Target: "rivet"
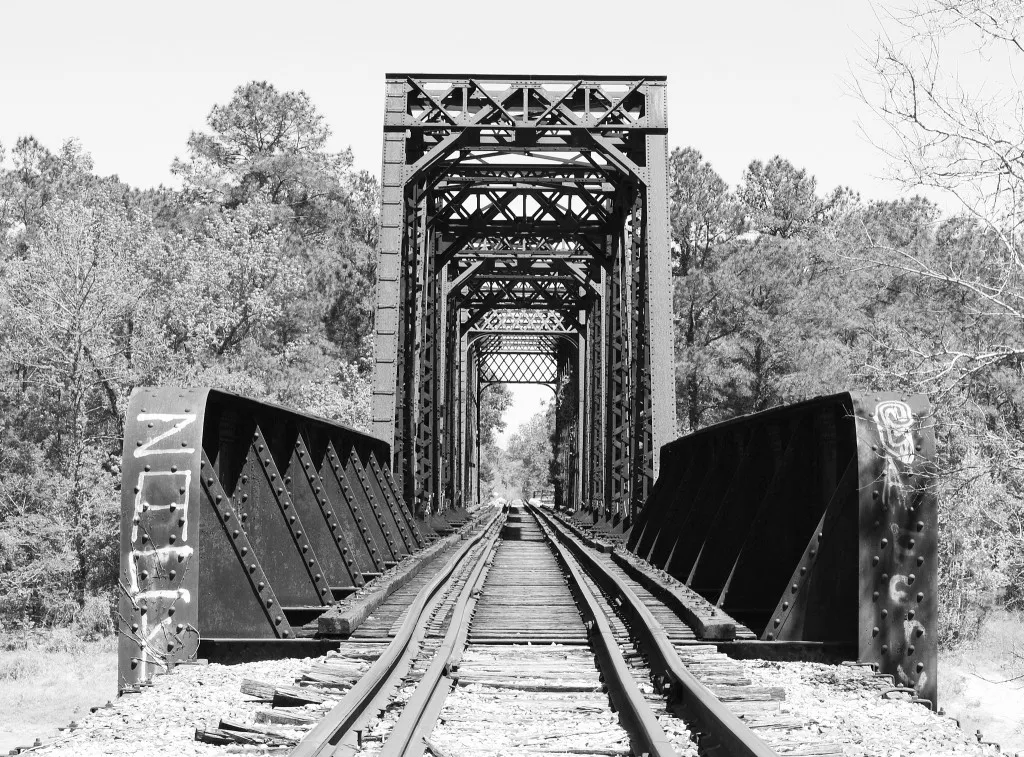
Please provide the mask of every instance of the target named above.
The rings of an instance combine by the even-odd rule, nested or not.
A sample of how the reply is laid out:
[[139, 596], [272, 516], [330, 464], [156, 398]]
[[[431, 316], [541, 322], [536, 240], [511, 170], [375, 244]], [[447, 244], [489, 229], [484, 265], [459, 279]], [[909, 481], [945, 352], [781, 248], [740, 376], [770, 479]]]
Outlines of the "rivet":
[[883, 550], [886, 546], [887, 548], [888, 541], [886, 538], [883, 538], [880, 543]]
[[888, 652], [888, 645], [882, 645], [881, 650], [882, 653], [884, 654]]
[[143, 570], [140, 574], [140, 578], [144, 580], [148, 579], [148, 571]]
[[264, 450], [264, 446], [263, 444], [259, 444], [257, 448], [259, 452]]
[[772, 633], [768, 633], [767, 636], [767, 638], [769, 641], [774, 640], [774, 634]]
[[175, 609], [172, 605], [171, 607], [169, 607], [167, 612], [169, 617], [170, 616], [173, 615], [175, 611]]
[[182, 624], [177, 624], [176, 627], [176, 632], [181, 633], [184, 629], [184, 625]]
[[916, 579], [916, 575], [912, 573], [908, 575], [908, 584], [913, 584]]
[[168, 540], [170, 544], [174, 544], [176, 542], [177, 538], [175, 534], [171, 534], [168, 536]]
[[258, 584], [258, 589], [261, 591], [265, 589], [265, 583], [262, 581], [261, 580]]
[[872, 492], [872, 497], [873, 499], [877, 499], [879, 496], [879, 492], [876, 490]]
[[908, 619], [912, 620], [915, 616], [916, 612], [913, 610], [909, 610], [907, 614]]
[[924, 629], [920, 627], [919, 627], [915, 629], [915, 635], [919, 637], [923, 635], [924, 633]]
[[924, 564], [925, 558], [922, 556], [918, 556], [916, 559], [917, 565], [920, 566]]
[[807, 568], [804, 566], [803, 565], [800, 569], [800, 574], [802, 575], [806, 574]]
[[919, 592], [917, 595], [917, 601], [919, 602], [923, 601], [924, 597], [924, 593]]
[[884, 583], [888, 582], [890, 576], [886, 573], [882, 573], [880, 579], [881, 577], [881, 582]]
[[237, 529], [232, 532], [234, 538], [236, 538], [238, 537], [240, 533]]
[[151, 470], [151, 466], [147, 464], [147, 465], [144, 466], [144, 471], [148, 471], [147, 472]]
[[914, 653], [915, 649], [914, 645], [909, 645], [907, 651], [908, 655], [912, 655]]
[[187, 441], [182, 441], [180, 446], [184, 448], [187, 447]]
[[776, 618], [773, 622], [773, 623], [776, 628], [781, 624], [781, 620], [780, 618]]
[[[315, 559], [310, 558], [312, 559], [307, 560], [307, 564], [310, 568], [311, 567], [315, 565]], [[308, 545], [304, 545], [303, 547], [303, 551], [307, 551], [308, 549]]]
[[257, 568], [256, 564], [252, 562], [249, 566], [250, 573], [251, 572], [255, 572]]
[[925, 666], [924, 664], [919, 662], [920, 663], [917, 663], [915, 668], [918, 673], [922, 672], [924, 670]]
[[917, 521], [916, 526], [918, 531], [922, 531], [925, 525], [923, 521]]
[[290, 634], [291, 633], [287, 630], [286, 630], [282, 632], [282, 637], [284, 638], [288, 638]]
[[914, 539], [910, 539], [908, 543], [910, 548], [912, 548], [915, 546], [916, 542]]
[[280, 624], [283, 620], [282, 616], [276, 616], [275, 619], [275, 623]]
[[326, 587], [320, 589], [320, 593], [321, 595], [325, 595], [327, 591]]
[[178, 525], [180, 526], [184, 526], [186, 522], [186, 518], [185, 517], [181, 517], [178, 521]]
[[883, 619], [886, 619], [888, 615], [888, 610], [886, 609], [882, 609], [880, 614]]
[[[272, 472], [271, 472], [269, 478], [270, 476], [270, 480], [275, 480], [276, 478], [276, 473]], [[278, 489], [279, 492], [282, 490]]]
[[879, 562], [879, 557], [880, 556], [876, 555], [872, 557], [872, 565], [874, 566], [878, 564]]
[[137, 623], [133, 623], [131, 626], [132, 631], [138, 631], [139, 627], [139, 624]]
[[798, 589], [798, 585], [795, 583], [791, 585], [791, 591], [794, 593], [796, 593]]
[[787, 601], [786, 601], [782, 603], [783, 610], [787, 610], [789, 606], [789, 602]]
[[246, 555], [248, 551], [247, 547], [245, 547], [243, 546], [240, 550], [241, 555]]
[[176, 465], [172, 465], [170, 469], [170, 470], [172, 473], [177, 472], [178, 468]]
[[879, 593], [878, 591], [874, 591], [872, 597], [873, 595], [873, 599], [876, 600], [879, 598]]
[[872, 630], [872, 636], [877, 636], [880, 632], [878, 627], [876, 625]]
[[266, 606], [268, 607], [272, 606], [274, 601], [272, 598], [268, 598], [265, 602]]

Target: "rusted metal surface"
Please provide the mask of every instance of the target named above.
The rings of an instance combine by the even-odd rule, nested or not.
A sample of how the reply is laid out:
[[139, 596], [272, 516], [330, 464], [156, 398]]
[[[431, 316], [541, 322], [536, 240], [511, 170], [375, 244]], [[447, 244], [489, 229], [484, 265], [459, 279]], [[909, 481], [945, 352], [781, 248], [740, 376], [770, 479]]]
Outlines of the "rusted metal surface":
[[854, 647], [861, 661], [874, 663], [934, 705], [936, 693], [937, 569], [937, 506], [934, 490], [934, 432], [927, 398], [880, 393], [842, 393], [776, 409], [713, 426], [668, 444], [662, 450], [662, 474], [630, 534], [627, 548], [689, 586], [757, 632], [763, 641], [817, 641]]
[[386, 473], [391, 454], [386, 443], [341, 425], [211, 389], [138, 389], [129, 401], [124, 445], [119, 620], [119, 687], [124, 691], [197, 654], [204, 638], [217, 639], [214, 651], [229, 648], [232, 639], [271, 655], [270, 646], [310, 635], [301, 628], [333, 604], [426, 542]]

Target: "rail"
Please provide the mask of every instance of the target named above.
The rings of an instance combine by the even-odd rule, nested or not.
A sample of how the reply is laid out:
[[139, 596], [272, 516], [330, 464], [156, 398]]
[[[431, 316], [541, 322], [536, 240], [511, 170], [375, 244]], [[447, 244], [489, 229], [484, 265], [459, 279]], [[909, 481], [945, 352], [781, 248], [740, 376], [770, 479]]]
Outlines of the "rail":
[[409, 607], [405, 620], [395, 637], [384, 652], [332, 710], [301, 740], [292, 753], [292, 757], [320, 757], [331, 753], [336, 746], [352, 735], [357, 725], [373, 711], [374, 704], [387, 696], [416, 652], [417, 644], [422, 635], [422, 627], [441, 599], [438, 595], [441, 589], [449, 586], [453, 575], [464, 558], [501, 520], [503, 513], [497, 512], [479, 532], [450, 557], [443, 568], [417, 595]]
[[688, 671], [679, 659], [663, 627], [630, 588], [605, 569], [580, 542], [569, 535], [548, 514], [533, 506], [533, 511], [542, 518], [569, 550], [586, 565], [590, 574], [601, 587], [623, 601], [619, 608], [629, 619], [652, 668], [659, 671], [672, 685], [673, 691], [694, 714], [702, 727], [720, 743], [730, 757], [778, 757], [778, 753], [774, 751]]

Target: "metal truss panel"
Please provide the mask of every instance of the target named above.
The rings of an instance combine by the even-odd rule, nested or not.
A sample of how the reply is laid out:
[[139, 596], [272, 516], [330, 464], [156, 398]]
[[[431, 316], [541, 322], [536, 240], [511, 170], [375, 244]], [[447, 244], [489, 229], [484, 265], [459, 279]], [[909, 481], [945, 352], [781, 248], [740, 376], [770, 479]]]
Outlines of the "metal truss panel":
[[551, 354], [513, 353], [481, 353], [479, 365], [480, 381], [484, 383], [521, 383], [554, 384], [558, 379], [558, 365], [555, 357]]

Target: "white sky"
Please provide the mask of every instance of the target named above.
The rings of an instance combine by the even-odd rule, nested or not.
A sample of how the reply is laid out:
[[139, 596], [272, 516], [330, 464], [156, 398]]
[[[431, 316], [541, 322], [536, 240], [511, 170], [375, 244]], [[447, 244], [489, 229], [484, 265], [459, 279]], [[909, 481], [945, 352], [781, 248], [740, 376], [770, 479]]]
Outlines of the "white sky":
[[[174, 156], [183, 156], [189, 131], [201, 128], [212, 105], [228, 101], [234, 88], [251, 79], [267, 79], [283, 90], [304, 89], [332, 127], [335, 148], [353, 147], [357, 166], [379, 174], [385, 72], [611, 74], [667, 74], [671, 145], [695, 145], [732, 186], [750, 161], [779, 154], [816, 175], [822, 191], [844, 183], [868, 197], [895, 197], [899, 189], [879, 179], [885, 172], [884, 157], [859, 134], [857, 119], [870, 117], [842, 84], [880, 25], [868, 0], [735, 0], [731, 2], [492, 2], [262, 2], [156, 2], [5, 2], [0, 48], [0, 143], [9, 147], [19, 135], [32, 134], [54, 150], [65, 138], [76, 137], [93, 156], [96, 170], [141, 187], [173, 182], [168, 169]], [[536, 410], [546, 388], [517, 388], [524, 401], [509, 417], [513, 429]]]

